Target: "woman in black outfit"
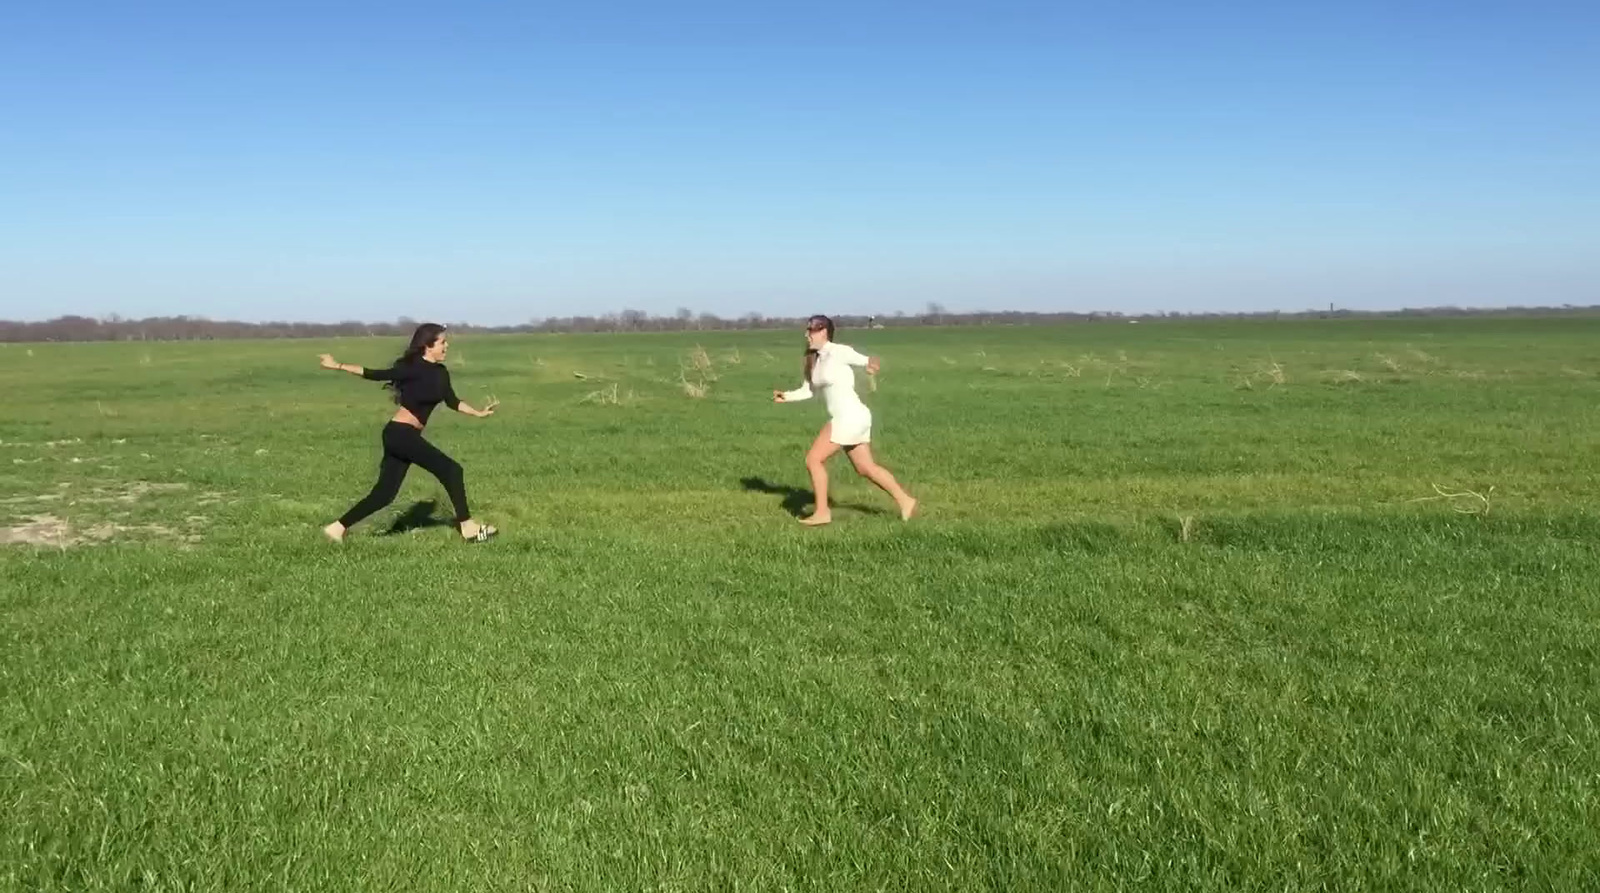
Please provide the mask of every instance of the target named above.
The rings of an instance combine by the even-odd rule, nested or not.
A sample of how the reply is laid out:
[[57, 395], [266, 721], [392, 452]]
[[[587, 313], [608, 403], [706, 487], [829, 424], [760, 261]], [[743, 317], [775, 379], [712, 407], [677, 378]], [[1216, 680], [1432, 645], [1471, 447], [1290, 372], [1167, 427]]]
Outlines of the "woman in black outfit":
[[442, 325], [425, 323], [416, 329], [408, 348], [389, 369], [366, 369], [358, 365], [337, 363], [329, 354], [320, 355], [321, 367], [348, 372], [369, 380], [386, 382], [400, 407], [382, 432], [383, 453], [378, 479], [370, 493], [340, 518], [323, 529], [328, 539], [341, 543], [348, 528], [389, 504], [396, 496], [411, 465], [418, 465], [430, 472], [444, 485], [453, 504], [462, 537], [470, 542], [484, 542], [498, 533], [494, 527], [481, 524], [471, 517], [465, 493], [463, 470], [459, 464], [425, 440], [421, 433], [435, 407], [441, 402], [461, 413], [481, 418], [492, 415], [497, 404], [493, 401], [481, 411], [461, 401], [454, 393], [444, 359], [449, 345]]

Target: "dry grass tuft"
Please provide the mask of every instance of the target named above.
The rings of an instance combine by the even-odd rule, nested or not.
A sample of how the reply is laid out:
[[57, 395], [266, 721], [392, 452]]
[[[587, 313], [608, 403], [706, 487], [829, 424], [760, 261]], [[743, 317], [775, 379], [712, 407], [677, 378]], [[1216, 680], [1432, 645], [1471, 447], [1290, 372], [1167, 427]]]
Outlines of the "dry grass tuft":
[[1289, 380], [1282, 364], [1274, 360], [1270, 360], [1265, 363], [1258, 364], [1254, 369], [1240, 378], [1238, 388], [1245, 390], [1253, 390], [1259, 385], [1264, 385], [1268, 390], [1285, 385]]
[[1117, 350], [1114, 359], [1104, 359], [1093, 353], [1078, 355], [1075, 364], [1058, 360], [1057, 364], [1070, 377], [1082, 377], [1085, 370], [1104, 371], [1103, 386], [1110, 387], [1119, 375], [1134, 382], [1140, 388], [1160, 387], [1158, 377], [1160, 370], [1159, 365], [1150, 361], [1134, 361], [1125, 350]]
[[636, 394], [631, 390], [624, 394], [620, 393], [619, 384], [614, 382], [607, 387], [592, 391], [580, 399], [579, 403], [595, 403], [601, 405], [621, 405], [636, 402]]
[[680, 360], [679, 384], [685, 395], [693, 399], [703, 399], [708, 395], [711, 384], [718, 379], [712, 360], [702, 346], [696, 345], [689, 353], [686, 361]]
[[1065, 377], [1081, 377], [1082, 371], [1081, 367], [1064, 361], [1047, 359], [1039, 360], [1040, 365], [1046, 367], [1053, 367], [1060, 370]]
[[702, 346], [696, 345], [689, 353], [689, 367], [703, 378], [710, 380], [716, 380], [714, 365], [709, 355]]
[[1487, 494], [1492, 494], [1495, 488], [1491, 486], [1486, 494], [1467, 489], [1451, 490], [1432, 484], [1435, 496], [1418, 497], [1406, 501], [1412, 503], [1444, 500], [1456, 513], [1483, 516], [1487, 516], [1490, 512], [1491, 505]]

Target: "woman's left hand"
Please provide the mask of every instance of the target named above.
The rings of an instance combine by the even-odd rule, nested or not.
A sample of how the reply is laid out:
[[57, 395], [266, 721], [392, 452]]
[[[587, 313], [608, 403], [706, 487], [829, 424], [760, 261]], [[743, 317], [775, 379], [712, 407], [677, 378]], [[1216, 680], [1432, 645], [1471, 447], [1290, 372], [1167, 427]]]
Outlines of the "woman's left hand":
[[869, 358], [865, 368], [869, 375], [876, 375], [880, 368], [880, 363], [878, 358], [874, 356]]

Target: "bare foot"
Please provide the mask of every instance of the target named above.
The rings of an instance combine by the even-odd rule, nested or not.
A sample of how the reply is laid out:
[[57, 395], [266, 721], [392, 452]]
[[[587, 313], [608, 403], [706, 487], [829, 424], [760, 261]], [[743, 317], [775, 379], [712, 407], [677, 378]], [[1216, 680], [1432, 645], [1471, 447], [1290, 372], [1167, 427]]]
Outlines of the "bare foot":
[[342, 543], [346, 530], [344, 526], [336, 521], [324, 527], [322, 531], [327, 539], [335, 543]]
[[909, 497], [906, 501], [900, 504], [901, 516], [903, 521], [909, 521], [912, 517], [918, 505], [918, 500]]
[[799, 519], [799, 523], [806, 526], [821, 526], [831, 523], [831, 515], [819, 514], [814, 514], [808, 517]]

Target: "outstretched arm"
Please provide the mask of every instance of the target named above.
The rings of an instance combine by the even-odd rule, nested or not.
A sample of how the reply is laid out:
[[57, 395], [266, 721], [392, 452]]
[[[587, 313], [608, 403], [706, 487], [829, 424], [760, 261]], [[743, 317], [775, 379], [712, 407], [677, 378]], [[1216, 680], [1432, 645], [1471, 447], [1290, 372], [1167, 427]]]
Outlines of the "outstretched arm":
[[837, 355], [848, 364], [853, 366], [864, 367], [869, 374], [876, 374], [880, 367], [879, 358], [863, 355], [852, 347], [845, 345], [836, 345], [834, 349]]
[[465, 402], [458, 400], [453, 407], [457, 412], [479, 418], [486, 418], [493, 415], [498, 405], [498, 400], [491, 397], [483, 409], [478, 409]]
[[354, 364], [337, 363], [330, 354], [321, 354], [320, 359], [321, 368], [342, 371], [371, 381], [396, 382], [408, 380], [414, 376], [415, 371], [410, 364], [398, 363], [387, 368], [369, 368]]
[[813, 396], [809, 382], [803, 382], [800, 388], [789, 391], [774, 390], [774, 402], [794, 402], [806, 400]]
[[[366, 374], [367, 370], [358, 365], [338, 363], [330, 354], [323, 354], [319, 357], [321, 367], [325, 369], [343, 371], [357, 376], [370, 378], [374, 377]], [[392, 370], [374, 370], [374, 375], [390, 372]], [[377, 380], [388, 380], [386, 379], [373, 379]]]
[[453, 410], [473, 417], [484, 418], [492, 415], [499, 401], [491, 397], [485, 408], [480, 410], [460, 400], [453, 387], [448, 370], [443, 370], [445, 390], [443, 402]]

